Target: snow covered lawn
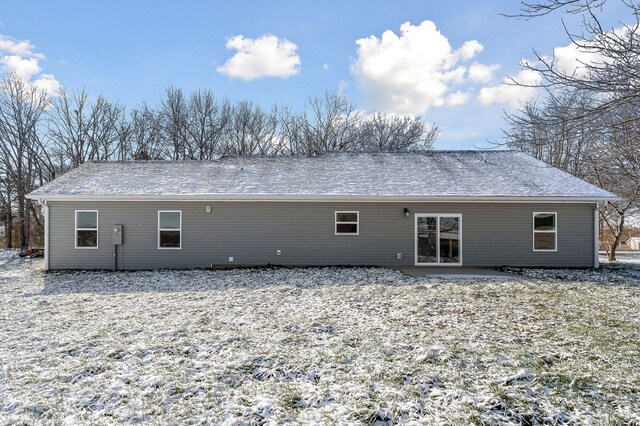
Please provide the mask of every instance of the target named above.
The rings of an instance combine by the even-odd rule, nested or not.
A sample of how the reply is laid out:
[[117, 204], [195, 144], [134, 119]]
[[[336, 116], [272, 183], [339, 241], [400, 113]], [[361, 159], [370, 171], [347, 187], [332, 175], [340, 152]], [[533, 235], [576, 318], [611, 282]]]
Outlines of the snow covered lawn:
[[372, 423], [499, 424], [640, 424], [640, 289], [636, 263], [608, 266], [605, 280], [602, 272], [520, 271], [540, 278], [480, 280], [413, 279], [391, 270], [370, 268], [324, 268], [301, 270], [275, 270], [43, 273], [41, 261], [4, 261], [0, 266], [0, 423], [130, 424], [137, 423], [168, 424]]

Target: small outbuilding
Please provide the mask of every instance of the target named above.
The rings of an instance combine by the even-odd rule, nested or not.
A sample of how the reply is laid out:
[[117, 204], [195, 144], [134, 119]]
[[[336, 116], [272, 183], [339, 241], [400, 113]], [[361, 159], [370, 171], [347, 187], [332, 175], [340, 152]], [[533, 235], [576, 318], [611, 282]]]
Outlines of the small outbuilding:
[[624, 243], [626, 244], [628, 249], [633, 250], [640, 250], [640, 237], [631, 237]]
[[224, 157], [215, 161], [145, 161], [89, 162], [51, 181], [27, 196], [43, 205], [45, 218], [45, 269], [123, 269], [192, 268], [263, 265], [496, 266], [598, 267], [598, 209], [618, 197], [518, 151], [433, 151], [415, 153], [333, 153], [316, 156]]

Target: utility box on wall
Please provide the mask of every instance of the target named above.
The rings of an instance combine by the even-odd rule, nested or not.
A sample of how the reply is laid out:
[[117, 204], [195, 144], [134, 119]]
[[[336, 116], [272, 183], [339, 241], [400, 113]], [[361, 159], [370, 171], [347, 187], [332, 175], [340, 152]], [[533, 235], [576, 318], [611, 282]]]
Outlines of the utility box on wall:
[[122, 245], [123, 243], [123, 225], [113, 225], [112, 228], [112, 241], [113, 245]]

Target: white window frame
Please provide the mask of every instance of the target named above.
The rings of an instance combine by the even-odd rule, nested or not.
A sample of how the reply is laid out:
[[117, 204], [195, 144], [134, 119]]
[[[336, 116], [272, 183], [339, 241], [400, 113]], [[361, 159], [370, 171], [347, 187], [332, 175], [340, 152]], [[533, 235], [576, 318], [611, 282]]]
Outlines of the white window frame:
[[[182, 250], [182, 210], [158, 210], [158, 214], [157, 219], [158, 219], [157, 226], [157, 244], [159, 250]], [[179, 231], [180, 238], [179, 247], [161, 247], [160, 244], [161, 239], [160, 234], [161, 231]], [[160, 228], [160, 213], [179, 213], [180, 216], [179, 229]]]
[[[557, 252], [558, 242], [558, 237], [557, 233], [558, 227], [558, 216], [557, 212], [533, 212], [532, 219], [532, 231], [533, 229], [532, 238], [532, 248], [534, 252]], [[535, 220], [536, 216], [542, 214], [550, 214], [554, 215], [554, 231], [543, 231], [535, 229]], [[540, 233], [554, 234], [554, 249], [535, 249], [535, 234]]]
[[[98, 210], [89, 210], [83, 209], [81, 210], [75, 210], [74, 213], [74, 249], [99, 249], [99, 214]], [[78, 212], [96, 212], [96, 228], [78, 228]], [[96, 246], [92, 247], [86, 246], [77, 246], [78, 238], [78, 231], [96, 231]]]
[[[359, 225], [359, 217], [360, 219], [359, 211], [334, 211], [334, 234], [337, 235], [355, 236], [359, 235], [360, 226]], [[338, 227], [338, 224], [355, 224], [358, 230], [354, 233], [340, 232], [337, 231]], [[351, 214], [355, 213], [357, 216], [357, 220], [354, 222], [338, 222], [338, 214], [346, 214]]]

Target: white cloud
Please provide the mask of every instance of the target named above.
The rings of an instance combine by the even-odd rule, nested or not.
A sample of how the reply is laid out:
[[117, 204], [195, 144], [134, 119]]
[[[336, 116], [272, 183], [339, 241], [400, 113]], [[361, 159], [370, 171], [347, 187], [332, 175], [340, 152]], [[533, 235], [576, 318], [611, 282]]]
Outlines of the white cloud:
[[554, 68], [559, 71], [569, 75], [574, 75], [578, 77], [584, 77], [588, 71], [587, 64], [593, 67], [598, 67], [613, 62], [613, 58], [607, 57], [598, 51], [597, 46], [612, 44], [617, 41], [628, 40], [630, 39], [635, 40], [636, 32], [633, 27], [620, 27], [611, 30], [604, 34], [596, 36], [598, 40], [581, 42], [581, 46], [571, 43], [565, 46], [557, 47], [553, 49], [553, 57], [542, 57], [548, 63], [553, 63]]
[[469, 99], [460, 93], [450, 94], [451, 86], [465, 84], [467, 68], [463, 62], [474, 58], [484, 47], [476, 40], [466, 41], [459, 49], [454, 50], [447, 39], [431, 21], [424, 21], [417, 26], [407, 22], [400, 26], [400, 36], [389, 30], [383, 32], [380, 38], [373, 35], [357, 40], [357, 56], [351, 67], [351, 71], [372, 106], [388, 113], [407, 114], [422, 114], [432, 106], [458, 105]]
[[468, 101], [469, 97], [469, 94], [461, 91], [457, 91], [447, 96], [446, 101], [447, 106], [455, 106], [464, 104]]
[[471, 41], [466, 41], [458, 51], [459, 56], [462, 60], [466, 60], [470, 59], [474, 57], [484, 49], [484, 48], [478, 41], [474, 40], [469, 40]]
[[[509, 103], [512, 108], [517, 108], [525, 101], [536, 96], [539, 89], [536, 87], [527, 87], [514, 84], [509, 78], [505, 78], [501, 84], [482, 88], [477, 98], [479, 103], [486, 106], [497, 103]], [[541, 82], [542, 77], [538, 72], [530, 70], [521, 70], [513, 79], [514, 81], [524, 85], [535, 86]]]
[[[529, 99], [534, 98], [539, 92], [538, 87], [524, 87], [540, 85], [542, 78], [541, 74], [534, 70], [528, 69], [523, 69], [513, 79], [505, 78], [501, 84], [485, 87], [481, 89], [477, 98], [478, 102], [485, 106], [498, 103], [509, 104], [511, 108], [517, 108]], [[553, 64], [553, 68], [559, 72], [580, 77], [585, 76], [588, 70], [585, 64], [597, 66], [609, 60], [596, 51], [592, 51], [587, 48], [579, 47], [574, 44], [553, 48], [553, 57], [543, 56], [542, 59], [549, 64]], [[483, 81], [485, 71], [482, 64], [473, 64], [469, 69], [469, 79], [484, 82], [490, 81], [490, 75]], [[531, 62], [522, 58], [521, 64], [534, 67], [542, 64], [538, 62]], [[514, 81], [523, 85], [519, 87]]]
[[42, 55], [33, 52], [34, 47], [28, 40], [20, 41], [16, 41], [4, 35], [0, 34], [0, 52], [5, 52], [11, 54], [22, 56], [37, 56], [42, 57]]
[[340, 80], [338, 84], [337, 94], [341, 95], [345, 95], [344, 94], [349, 86], [349, 84], [348, 82], [344, 80]]
[[466, 68], [461, 66], [451, 70], [442, 74], [444, 81], [453, 83], [458, 84], [462, 84], [465, 80], [465, 76]]
[[52, 74], [43, 74], [36, 80], [32, 83], [39, 89], [44, 91], [51, 96], [56, 96], [62, 88], [62, 86], [59, 81], [56, 80]]
[[256, 39], [245, 38], [242, 34], [227, 40], [226, 49], [234, 49], [238, 52], [223, 65], [217, 68], [217, 71], [229, 77], [248, 81], [264, 77], [272, 77], [287, 78], [299, 73], [301, 60], [296, 51], [298, 46], [285, 39], [281, 39], [272, 35], [265, 35]]
[[52, 74], [41, 74], [42, 70], [40, 62], [45, 59], [44, 55], [35, 51], [35, 47], [27, 40], [17, 41], [0, 34], [0, 78], [4, 74], [14, 74], [23, 80], [54, 96], [61, 89], [61, 85]]
[[602, 54], [582, 48], [580, 48], [574, 44], [570, 44], [566, 46], [554, 48], [553, 52], [554, 56], [553, 60], [554, 66], [560, 71], [569, 75], [575, 75], [580, 77], [585, 76], [588, 70], [585, 64], [590, 64], [595, 65], [602, 64], [606, 59]]
[[500, 66], [496, 64], [492, 65], [486, 65], [479, 63], [475, 63], [468, 67], [468, 76], [469, 80], [480, 83], [486, 83], [492, 80], [493, 74]]
[[29, 81], [33, 76], [41, 71], [41, 69], [36, 58], [27, 58], [15, 55], [0, 56], [0, 62], [4, 71], [7, 73], [13, 73], [24, 80]]
[[323, 66], [322, 66], [324, 70], [329, 71], [330, 69], [330, 67], [328, 63], [324, 63]]

